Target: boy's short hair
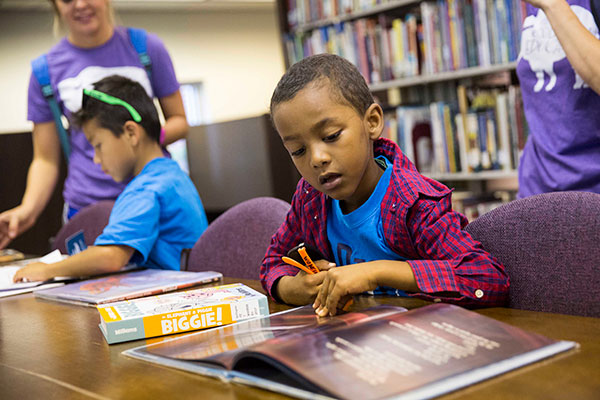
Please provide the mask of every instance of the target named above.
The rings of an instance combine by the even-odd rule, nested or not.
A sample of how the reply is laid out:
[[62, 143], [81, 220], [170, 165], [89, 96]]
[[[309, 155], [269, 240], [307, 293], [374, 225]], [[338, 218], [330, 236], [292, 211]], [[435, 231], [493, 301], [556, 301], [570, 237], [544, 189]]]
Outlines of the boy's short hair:
[[277, 105], [283, 102], [291, 100], [296, 94], [310, 83], [326, 79], [330, 85], [331, 93], [337, 101], [348, 104], [356, 110], [360, 115], [364, 115], [369, 106], [374, 103], [374, 99], [363, 77], [355, 66], [347, 60], [339, 56], [330, 54], [318, 54], [306, 58], [291, 66], [289, 70], [285, 73], [279, 82], [272, 96], [270, 107], [272, 113]]
[[[152, 99], [148, 95], [140, 83], [119, 75], [112, 75], [97, 82], [93, 85], [94, 89], [124, 101], [133, 107], [141, 117], [139, 124], [143, 127], [148, 137], [159, 143], [161, 126], [157, 111]], [[123, 105], [111, 105], [95, 98], [84, 94], [81, 109], [72, 115], [73, 124], [80, 127], [91, 119], [96, 119], [99, 126], [109, 130], [118, 138], [124, 132], [123, 126], [126, 122], [133, 119], [131, 114]]]

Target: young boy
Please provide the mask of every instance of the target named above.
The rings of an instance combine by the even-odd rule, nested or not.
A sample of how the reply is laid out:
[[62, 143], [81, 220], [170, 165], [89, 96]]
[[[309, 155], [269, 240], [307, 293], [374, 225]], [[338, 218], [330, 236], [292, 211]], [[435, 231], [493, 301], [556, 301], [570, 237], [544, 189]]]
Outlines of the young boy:
[[82, 109], [73, 116], [74, 123], [82, 127], [87, 139], [94, 149], [94, 162], [101, 165], [102, 170], [118, 182], [131, 180], [117, 199], [111, 213], [108, 224], [93, 246], [60, 262], [54, 264], [32, 263], [17, 271], [13, 280], [39, 281], [57, 276], [84, 277], [117, 271], [130, 262], [147, 268], [170, 269], [179, 269], [180, 255], [183, 248], [191, 248], [206, 228], [208, 224], [201, 200], [192, 182], [173, 160], [164, 157], [159, 142], [161, 126], [155, 106], [143, 87], [138, 83], [123, 77], [111, 76], [101, 80], [94, 85], [94, 89], [84, 89]]
[[[274, 124], [296, 167], [302, 176], [292, 201], [292, 206], [283, 224], [275, 234], [261, 266], [261, 279], [264, 289], [277, 300], [296, 305], [312, 303], [318, 315], [333, 315], [352, 295], [374, 290], [403, 295], [415, 295], [429, 300], [438, 299], [464, 305], [500, 305], [506, 302], [509, 284], [508, 278], [502, 266], [462, 229], [468, 223], [465, 217], [451, 210], [451, 191], [440, 183], [421, 175], [394, 142], [380, 138], [384, 124], [382, 108], [375, 102], [362, 76], [351, 63], [338, 56], [322, 54], [304, 59], [291, 67], [278, 83], [271, 100], [271, 113]], [[308, 274], [284, 263], [280, 259], [292, 248], [302, 242], [318, 250], [324, 257], [316, 263], [322, 273]]]

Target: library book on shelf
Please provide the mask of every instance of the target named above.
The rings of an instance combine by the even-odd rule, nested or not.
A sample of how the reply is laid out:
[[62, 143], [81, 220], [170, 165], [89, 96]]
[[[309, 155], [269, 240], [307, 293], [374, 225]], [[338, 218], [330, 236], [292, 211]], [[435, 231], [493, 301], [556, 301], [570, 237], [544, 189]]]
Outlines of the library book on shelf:
[[97, 306], [100, 316], [100, 328], [109, 344], [215, 327], [229, 324], [251, 318], [269, 315], [268, 302], [266, 296], [241, 283], [196, 289], [130, 300]]
[[382, 399], [386, 398], [423, 399], [441, 395], [578, 347], [574, 342], [554, 340], [481, 315], [457, 306], [439, 303], [407, 311], [400, 307], [381, 305], [364, 310], [325, 318], [317, 317], [310, 305], [219, 328], [195, 333], [123, 351], [127, 356], [232, 382], [250, 385], [300, 398]]
[[114, 274], [77, 282], [54, 288], [35, 292], [35, 296], [39, 298], [82, 305], [91, 306], [158, 294], [218, 281], [222, 278], [222, 274], [214, 271], [191, 272], [185, 271], [147, 269]]

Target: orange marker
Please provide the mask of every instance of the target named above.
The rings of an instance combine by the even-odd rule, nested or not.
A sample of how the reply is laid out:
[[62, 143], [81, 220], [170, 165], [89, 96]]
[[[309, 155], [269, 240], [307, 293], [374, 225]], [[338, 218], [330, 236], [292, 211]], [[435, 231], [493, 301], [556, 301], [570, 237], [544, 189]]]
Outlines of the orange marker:
[[353, 298], [350, 298], [345, 304], [342, 308], [343, 311], [348, 311], [350, 307], [354, 304], [354, 302]]
[[305, 266], [300, 263], [289, 257], [283, 256], [282, 259], [282, 261], [288, 264], [298, 268], [304, 271], [309, 274], [313, 274], [315, 272], [313, 272]]
[[312, 260], [309, 256], [307, 252], [305, 247], [299, 247], [298, 252], [302, 258], [307, 268], [311, 270], [313, 274], [320, 272], [319, 270]]

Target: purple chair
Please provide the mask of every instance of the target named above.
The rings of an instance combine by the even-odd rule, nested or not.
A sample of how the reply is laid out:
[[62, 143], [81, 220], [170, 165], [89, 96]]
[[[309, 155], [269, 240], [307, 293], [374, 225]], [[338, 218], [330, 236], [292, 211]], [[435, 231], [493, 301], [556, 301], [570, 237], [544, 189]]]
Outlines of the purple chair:
[[83, 229], [85, 242], [88, 246], [93, 245], [94, 241], [102, 232], [104, 228], [108, 223], [110, 214], [114, 204], [113, 200], [103, 200], [83, 208], [64, 225], [58, 232], [53, 241], [53, 249], [59, 249], [63, 254], [67, 254], [66, 241], [70, 236]]
[[198, 240], [187, 256], [182, 257], [182, 270], [197, 271], [212, 270], [221, 272], [224, 276], [245, 279], [259, 279], [260, 266], [273, 235], [284, 221], [291, 204], [282, 200], [270, 197], [260, 197], [244, 201], [230, 208], [212, 222]]
[[474, 239], [482, 243], [483, 247], [503, 263], [510, 278], [509, 307], [529, 310], [587, 316], [600, 317], [600, 194], [581, 192], [556, 192], [532, 196], [508, 203], [481, 216], [468, 225], [466, 229]]

